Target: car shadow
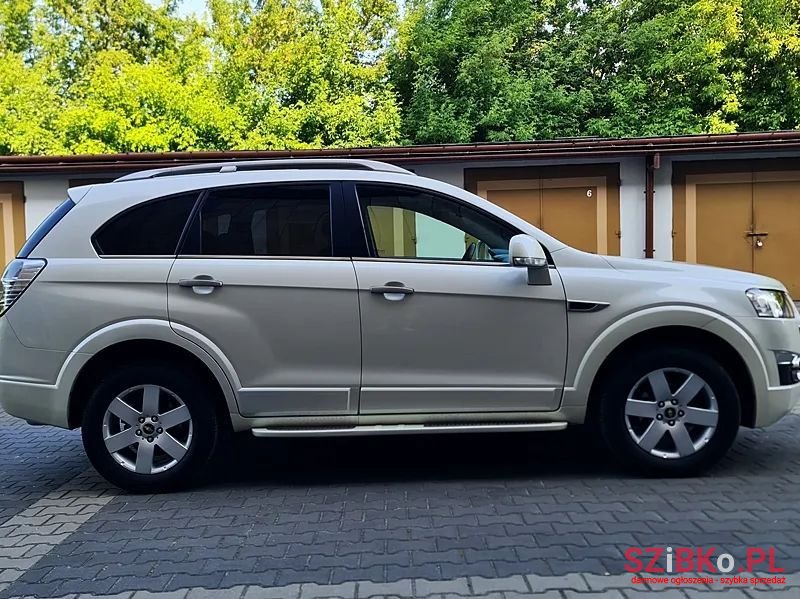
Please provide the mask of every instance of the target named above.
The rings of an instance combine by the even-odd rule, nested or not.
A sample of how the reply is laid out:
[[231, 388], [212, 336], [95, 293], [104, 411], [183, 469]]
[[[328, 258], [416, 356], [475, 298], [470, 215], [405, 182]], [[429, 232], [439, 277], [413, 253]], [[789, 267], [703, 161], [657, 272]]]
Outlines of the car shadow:
[[[587, 481], [632, 476], [590, 432], [586, 427], [575, 427], [559, 432], [523, 433], [504, 433], [420, 434], [332, 438], [256, 439], [246, 433], [236, 436], [217, 460], [207, 479], [207, 485], [288, 485], [360, 484], [426, 481], [544, 479], [580, 478]], [[768, 430], [742, 430], [730, 454], [709, 472], [708, 476], [740, 476], [749, 474], [763, 474], [778, 467], [775, 463], [776, 453], [797, 464], [797, 443], [788, 448], [784, 435], [770, 435]]]
[[534, 433], [505, 433], [414, 434], [326, 438], [288, 438], [256, 439], [246, 433], [235, 436], [221, 456], [209, 483], [214, 485], [236, 483], [320, 484], [333, 483], [365, 483], [419, 480], [485, 479], [542, 476], [609, 474], [615, 470], [606, 453], [582, 430], [574, 429], [560, 432]]

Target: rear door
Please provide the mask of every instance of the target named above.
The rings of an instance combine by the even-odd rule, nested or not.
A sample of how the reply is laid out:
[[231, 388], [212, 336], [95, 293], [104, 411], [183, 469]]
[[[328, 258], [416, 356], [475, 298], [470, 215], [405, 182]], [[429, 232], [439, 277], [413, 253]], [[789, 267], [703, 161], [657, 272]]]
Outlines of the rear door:
[[177, 333], [191, 337], [190, 329], [209, 339], [229, 360], [238, 377], [238, 401], [241, 414], [248, 417], [267, 416], [341, 415], [357, 412], [361, 361], [358, 302], [354, 269], [349, 257], [335, 257], [331, 224], [341, 196], [339, 183], [309, 182], [293, 184], [267, 184], [210, 190], [193, 217], [184, 245], [169, 275], [169, 316]]

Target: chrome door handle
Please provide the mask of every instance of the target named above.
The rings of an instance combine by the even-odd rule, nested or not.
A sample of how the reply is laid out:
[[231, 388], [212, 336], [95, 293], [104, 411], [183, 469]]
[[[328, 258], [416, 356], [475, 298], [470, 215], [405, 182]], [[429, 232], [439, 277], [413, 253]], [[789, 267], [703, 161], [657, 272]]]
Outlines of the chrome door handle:
[[186, 288], [192, 288], [194, 293], [203, 295], [212, 293], [215, 288], [219, 288], [223, 286], [223, 282], [214, 279], [208, 275], [199, 275], [191, 279], [182, 279], [178, 281], [178, 286]]
[[374, 294], [382, 294], [387, 300], [394, 301], [398, 301], [404, 299], [406, 295], [412, 295], [415, 291], [413, 288], [405, 286], [403, 283], [392, 281], [382, 286], [375, 286], [370, 288], [370, 292]]

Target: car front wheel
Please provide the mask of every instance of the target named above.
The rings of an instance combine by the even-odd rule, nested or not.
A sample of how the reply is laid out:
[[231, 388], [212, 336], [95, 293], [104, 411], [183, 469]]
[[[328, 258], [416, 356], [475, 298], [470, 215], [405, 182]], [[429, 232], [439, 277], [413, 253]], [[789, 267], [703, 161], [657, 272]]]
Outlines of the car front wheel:
[[740, 402], [736, 387], [725, 369], [712, 357], [693, 348], [667, 347], [640, 351], [619, 362], [607, 376], [601, 392], [600, 426], [604, 440], [626, 467], [651, 475], [684, 476], [696, 474], [706, 470], [724, 456], [736, 437], [740, 420]]

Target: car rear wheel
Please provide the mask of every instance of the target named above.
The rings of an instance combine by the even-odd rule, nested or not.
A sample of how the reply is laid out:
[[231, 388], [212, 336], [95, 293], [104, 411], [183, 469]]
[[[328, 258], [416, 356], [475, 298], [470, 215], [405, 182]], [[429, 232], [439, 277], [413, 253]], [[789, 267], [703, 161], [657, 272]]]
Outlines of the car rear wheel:
[[159, 363], [142, 362], [125, 366], [102, 380], [94, 390], [83, 416], [82, 427], [83, 442], [89, 459], [100, 474], [115, 485], [133, 492], [162, 492], [190, 484], [203, 469], [215, 447], [218, 435], [218, 424], [212, 396], [192, 375], [192, 371], [180, 371]]
[[654, 475], [685, 476], [696, 474], [706, 470], [724, 456], [736, 437], [740, 420], [740, 402], [736, 388], [727, 372], [714, 358], [693, 348], [667, 347], [641, 350], [618, 361], [605, 379], [601, 393], [600, 424], [603, 439], [627, 468]]

